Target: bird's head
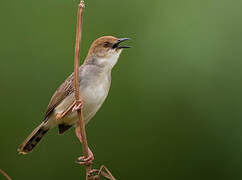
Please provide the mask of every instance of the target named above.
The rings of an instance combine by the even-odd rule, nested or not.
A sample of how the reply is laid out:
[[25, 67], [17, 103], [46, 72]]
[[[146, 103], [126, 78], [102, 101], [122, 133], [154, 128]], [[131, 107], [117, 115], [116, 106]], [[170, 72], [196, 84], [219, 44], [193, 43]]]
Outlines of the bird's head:
[[89, 59], [95, 59], [95, 63], [99, 64], [100, 65], [113, 67], [115, 65], [122, 50], [126, 48], [130, 48], [129, 46], [121, 45], [122, 42], [130, 39], [128, 38], [119, 38], [121, 39], [111, 36], [103, 36], [94, 41], [91, 46], [88, 55], [88, 57], [93, 57]]

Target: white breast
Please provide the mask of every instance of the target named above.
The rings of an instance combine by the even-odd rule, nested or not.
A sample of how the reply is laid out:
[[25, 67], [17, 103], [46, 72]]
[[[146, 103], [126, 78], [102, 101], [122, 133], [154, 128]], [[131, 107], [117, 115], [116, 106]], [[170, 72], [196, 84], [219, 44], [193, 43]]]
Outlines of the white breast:
[[[110, 84], [109, 76], [104, 77], [106, 78], [100, 78], [93, 80], [89, 80], [87, 85], [80, 84], [80, 95], [83, 101], [83, 112], [84, 122], [87, 123], [96, 113], [98, 111], [108, 95]], [[58, 124], [66, 123], [64, 124], [74, 125], [77, 121], [77, 113], [75, 112], [70, 111], [65, 117], [58, 121], [55, 118], [57, 113], [63, 113], [74, 101], [74, 93], [73, 93], [67, 97], [55, 108], [54, 112], [50, 117], [47, 123], [49, 123], [46, 125], [52, 128]]]
[[109, 79], [103, 79], [103, 82], [98, 82], [91, 84], [87, 87], [81, 92], [81, 96], [83, 97], [84, 104], [83, 109], [84, 121], [87, 122], [94, 116], [101, 106], [105, 100], [108, 94], [110, 83], [108, 80]]

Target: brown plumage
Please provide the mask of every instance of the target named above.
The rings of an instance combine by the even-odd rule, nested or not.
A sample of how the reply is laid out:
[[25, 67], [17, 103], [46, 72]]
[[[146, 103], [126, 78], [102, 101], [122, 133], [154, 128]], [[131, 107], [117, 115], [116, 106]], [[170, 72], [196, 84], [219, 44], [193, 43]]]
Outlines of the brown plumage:
[[[73, 93], [74, 91], [73, 82], [74, 84], [74, 74], [72, 73], [61, 85], [56, 91], [52, 97], [47, 108], [43, 122], [35, 129], [33, 131], [18, 148], [18, 152], [22, 154], [26, 154], [30, 152], [38, 145], [40, 141], [43, 137], [48, 131], [49, 129], [44, 128], [44, 124], [48, 121], [48, 116], [50, 116], [55, 108], [59, 104], [69, 95]], [[59, 134], [62, 134], [67, 130], [72, 127], [71, 125], [59, 124], [58, 127]]]
[[44, 129], [43, 126], [44, 122], [42, 123], [38, 126], [38, 127], [34, 129], [32, 133], [27, 137], [23, 143], [19, 146], [18, 151], [23, 154], [26, 154], [30, 152], [38, 145], [40, 141], [43, 137], [48, 131], [50, 129]]
[[[109, 89], [111, 81], [111, 70], [116, 63], [121, 52], [123, 48], [127, 48], [127, 46], [118, 46], [122, 41], [129, 40], [126, 38], [120, 39], [110, 36], [106, 36], [99, 38], [93, 42], [91, 46], [87, 56], [83, 64], [79, 69], [79, 81], [80, 91], [81, 97], [83, 101], [83, 112], [84, 122], [87, 123], [95, 114], [101, 106], [107, 96]], [[74, 74], [72, 73], [61, 85], [56, 91], [53, 95], [51, 99], [47, 108], [43, 122], [32, 132], [18, 148], [19, 153], [26, 154], [32, 151], [38, 144], [43, 137], [48, 131], [50, 129], [58, 125], [59, 130], [59, 134], [62, 134], [74, 125], [76, 124], [77, 120], [76, 112], [69, 111], [65, 116], [61, 116], [61, 119], [55, 118], [60, 114], [61, 114], [71, 107], [75, 100], [74, 97]]]
[[[46, 111], [44, 120], [50, 115], [57, 105], [61, 102], [69, 95], [74, 92], [74, 73], [72, 73], [61, 85], [56, 91], [52, 97], [50, 101]], [[79, 80], [80, 82], [80, 79]]]

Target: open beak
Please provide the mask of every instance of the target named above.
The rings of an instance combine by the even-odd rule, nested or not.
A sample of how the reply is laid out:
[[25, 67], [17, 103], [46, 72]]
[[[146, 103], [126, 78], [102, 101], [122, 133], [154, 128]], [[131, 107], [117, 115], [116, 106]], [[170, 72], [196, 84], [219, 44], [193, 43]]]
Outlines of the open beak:
[[130, 46], [128, 46], [122, 45], [121, 47], [120, 43], [131, 39], [129, 38], [121, 38], [117, 40], [117, 41], [113, 46], [113, 48], [122, 49], [126, 48], [130, 48]]

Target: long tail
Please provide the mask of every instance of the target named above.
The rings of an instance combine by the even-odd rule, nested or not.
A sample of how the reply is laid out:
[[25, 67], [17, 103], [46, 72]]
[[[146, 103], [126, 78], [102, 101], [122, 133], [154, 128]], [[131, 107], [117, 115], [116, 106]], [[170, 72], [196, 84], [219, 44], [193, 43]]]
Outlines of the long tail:
[[18, 151], [21, 154], [26, 154], [33, 151], [34, 148], [38, 145], [40, 141], [43, 137], [48, 131], [50, 129], [45, 128], [44, 126], [45, 122], [44, 122], [42, 123], [38, 126], [38, 127], [34, 129], [32, 133], [25, 139], [23, 143], [19, 146]]

